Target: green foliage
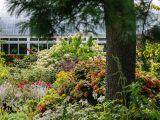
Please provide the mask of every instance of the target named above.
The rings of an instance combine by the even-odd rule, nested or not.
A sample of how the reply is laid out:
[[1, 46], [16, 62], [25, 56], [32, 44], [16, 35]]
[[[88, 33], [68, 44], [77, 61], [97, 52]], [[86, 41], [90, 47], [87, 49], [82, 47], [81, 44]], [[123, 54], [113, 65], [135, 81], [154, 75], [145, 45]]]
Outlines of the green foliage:
[[[123, 105], [121, 100], [114, 100], [110, 101], [108, 100], [102, 103], [99, 102], [97, 105], [93, 106], [89, 103], [88, 99], [86, 100], [82, 99], [78, 102], [72, 101], [72, 103], [70, 97], [72, 96], [66, 97], [65, 101], [64, 99], [61, 103], [53, 105], [48, 108], [53, 108], [55, 112], [51, 112], [47, 111], [43, 114], [42, 118], [38, 115], [34, 117], [38, 120], [44, 119], [48, 120], [52, 118], [53, 120], [60, 119], [70, 120], [71, 119], [78, 119], [99, 120], [159, 120], [160, 116], [159, 112], [160, 110], [158, 105], [159, 105], [159, 94], [160, 81], [153, 77], [149, 75], [137, 71], [137, 82], [132, 84], [131, 85], [127, 87], [127, 92], [129, 92], [131, 96], [130, 101], [129, 107]], [[67, 73], [63, 72], [62, 73], [57, 75], [58, 79], [63, 78], [67, 79]], [[147, 92], [144, 88], [144, 86], [147, 87]], [[89, 67], [87, 64], [86, 65]], [[47, 97], [50, 98], [52, 97]]]
[[15, 59], [15, 58], [22, 59], [23, 59], [25, 55], [20, 54], [22, 55], [16, 55], [10, 54], [12, 55], [4, 54], [3, 53], [2, 58], [6, 59], [5, 60], [5, 63], [8, 64], [12, 63]]
[[0, 120], [8, 120], [8, 118], [9, 114], [6, 112], [4, 112], [0, 111]]
[[160, 35], [159, 34], [160, 30], [160, 26], [158, 25], [154, 25], [149, 31], [149, 36], [151, 37], [151, 41], [154, 42], [160, 42]]
[[49, 90], [48, 90], [45, 96], [41, 97], [41, 98], [37, 106], [36, 111], [39, 113], [44, 113], [46, 110], [53, 109], [53, 106], [56, 105], [61, 104], [65, 97], [66, 97], [65, 94], [64, 94], [60, 96], [54, 88], [53, 88]]
[[53, 82], [55, 79], [55, 72], [54, 67], [51, 66], [46, 68], [42, 66], [32, 66], [31, 68], [22, 72], [23, 79], [26, 79], [32, 82], [32, 81], [36, 81], [40, 80], [44, 81]]
[[138, 57], [137, 56], [138, 60], [138, 65], [141, 70], [144, 65], [141, 60], [142, 55], [144, 56], [147, 61], [146, 65], [148, 68], [147, 67], [148, 71], [149, 72], [150, 72], [159, 78], [160, 76], [160, 44], [158, 43], [152, 43], [154, 44], [149, 43], [146, 45], [146, 49], [142, 52], [139, 52], [137, 53]]
[[91, 36], [87, 42], [83, 44], [84, 38], [82, 34], [77, 34], [77, 35], [70, 37], [67, 41], [62, 38], [63, 39], [60, 39], [59, 43], [51, 48], [52, 52], [52, 58], [54, 61], [54, 62], [58, 61], [62, 58], [64, 57], [64, 58], [68, 57], [69, 58], [74, 58], [82, 60], [87, 59], [91, 57], [99, 55], [100, 50], [101, 51], [100, 47], [96, 44], [92, 37]]
[[[49, 119], [58, 120], [75, 120], [79, 119], [98, 120], [159, 120], [160, 116], [159, 111], [160, 101], [159, 103], [160, 97], [159, 93], [160, 91], [160, 82], [157, 78], [152, 76], [148, 73], [142, 73], [138, 71], [136, 72], [137, 82], [133, 84], [128, 87], [128, 91], [131, 95], [131, 99], [130, 103], [128, 107], [124, 106], [120, 100], [107, 101], [103, 102], [105, 98], [106, 88], [105, 84], [106, 62], [104, 56], [100, 53], [99, 48], [94, 42], [92, 37], [90, 37], [86, 44], [82, 44], [83, 38], [82, 34], [77, 34], [79, 35], [69, 38], [67, 42], [63, 39], [59, 41], [58, 45], [54, 45], [51, 49], [42, 51], [38, 53], [34, 56], [27, 56], [22, 60], [28, 64], [24, 66], [14, 62], [15, 66], [10, 68], [10, 78], [8, 82], [4, 83], [0, 86], [1, 91], [0, 94], [1, 99], [0, 103], [6, 102], [10, 106], [14, 109], [11, 111], [5, 111], [9, 113], [4, 113], [4, 116], [0, 115], [0, 118], [17, 120], [17, 116], [21, 120], [28, 120], [32, 119], [39, 120], [51, 120]], [[148, 46], [149, 50], [143, 53], [150, 61], [150, 70], [154, 71], [154, 73], [158, 73], [157, 68], [153, 67], [152, 61], [159, 64], [159, 50], [159, 46], [152, 48], [152, 45]], [[46, 89], [46, 84], [42, 81], [48, 81], [52, 83], [51, 89]], [[157, 74], [154, 75], [158, 76]], [[31, 82], [36, 81], [33, 83]]]
[[23, 61], [30, 63], [34, 62], [38, 59], [37, 58], [36, 54], [29, 54], [31, 55], [24, 56]]
[[8, 120], [30, 120], [25, 113], [21, 112], [16, 112], [18, 113], [13, 113], [9, 115]]
[[135, 83], [131, 85], [130, 86], [130, 90], [132, 98], [132, 101], [131, 101], [129, 109], [130, 109], [131, 118], [134, 119], [140, 119], [144, 120], [147, 119], [152, 120], [156, 120], [160, 119], [159, 109], [157, 105], [156, 107], [155, 100], [156, 99], [151, 99], [142, 95], [141, 86], [141, 84], [137, 82], [138, 83]]
[[[53, 107], [55, 112], [51, 113], [53, 112], [46, 111], [46, 113], [44, 113], [44, 116], [36, 115], [35, 118], [37, 120], [41, 120], [43, 119], [48, 120], [50, 119], [55, 120], [59, 119], [72, 120], [80, 119], [95, 120], [158, 120], [160, 119], [159, 108], [158, 108], [152, 104], [154, 103], [152, 102], [148, 99], [144, 97], [143, 98], [138, 94], [136, 93], [139, 93], [137, 89], [136, 92], [133, 93], [133, 98], [131, 101], [129, 108], [128, 108], [122, 104], [119, 100], [106, 101], [95, 106], [91, 106], [86, 100], [81, 100], [80, 102], [70, 103], [66, 100], [60, 105], [58, 104], [54, 106], [51, 107]], [[130, 86], [131, 88], [129, 89], [131, 93], [132, 90], [135, 91], [135, 88], [139, 88], [139, 85], [136, 83]]]
[[3, 80], [8, 78], [9, 74], [7, 67], [1, 64], [0, 65], [0, 82], [3, 82]]
[[9, 75], [8, 68], [6, 67], [4, 59], [1, 57], [1, 56], [4, 54], [0, 52], [0, 82], [1, 83], [6, 79], [7, 79]]
[[36, 54], [29, 54], [31, 55], [27, 55], [22, 58], [24, 59], [14, 59], [12, 64], [9, 66], [21, 68], [26, 68], [30, 66], [32, 63], [33, 65], [33, 61], [34, 63], [37, 59], [37, 58]]

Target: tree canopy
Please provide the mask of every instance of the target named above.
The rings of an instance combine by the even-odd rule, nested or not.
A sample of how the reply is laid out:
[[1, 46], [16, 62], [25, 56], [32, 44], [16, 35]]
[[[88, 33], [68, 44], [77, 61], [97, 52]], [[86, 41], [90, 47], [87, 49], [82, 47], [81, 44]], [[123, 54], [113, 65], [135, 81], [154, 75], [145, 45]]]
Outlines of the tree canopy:
[[86, 31], [90, 31], [94, 32], [94, 27], [99, 24], [103, 22], [104, 15], [104, 11], [103, 7], [102, 0], [51, 0], [7, 0], [9, 8], [8, 10], [11, 14], [15, 14], [14, 13], [18, 16], [22, 14], [25, 15], [30, 18], [28, 21], [21, 22], [22, 26], [23, 26], [22, 29], [21, 33], [25, 31], [27, 27], [29, 27], [31, 31], [30, 31], [32, 35], [45, 36], [53, 36], [53, 34], [58, 33], [62, 33], [67, 32], [69, 27], [67, 26], [72, 26], [72, 29], [79, 31], [81, 29], [83, 29], [84, 33]]

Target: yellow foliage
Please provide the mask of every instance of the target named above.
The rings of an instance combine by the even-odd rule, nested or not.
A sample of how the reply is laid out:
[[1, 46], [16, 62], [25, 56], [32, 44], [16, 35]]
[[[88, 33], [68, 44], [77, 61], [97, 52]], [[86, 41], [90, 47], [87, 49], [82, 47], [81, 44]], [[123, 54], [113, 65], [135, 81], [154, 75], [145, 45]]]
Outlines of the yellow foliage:
[[157, 11], [160, 11], [160, 7], [156, 5], [151, 5], [150, 8]]
[[65, 94], [64, 94], [61, 96], [59, 96], [59, 95], [55, 89], [53, 88], [51, 89], [49, 89], [47, 93], [44, 97], [43, 96], [38, 104], [48, 104], [52, 103], [53, 104], [57, 103], [65, 98]]
[[9, 73], [7, 67], [2, 64], [0, 64], [0, 79], [8, 77]]
[[56, 80], [53, 85], [53, 86], [58, 88], [64, 83], [68, 84], [66, 83], [70, 82], [73, 82], [74, 81], [74, 77], [72, 71], [70, 72], [60, 71], [60, 72], [56, 74]]

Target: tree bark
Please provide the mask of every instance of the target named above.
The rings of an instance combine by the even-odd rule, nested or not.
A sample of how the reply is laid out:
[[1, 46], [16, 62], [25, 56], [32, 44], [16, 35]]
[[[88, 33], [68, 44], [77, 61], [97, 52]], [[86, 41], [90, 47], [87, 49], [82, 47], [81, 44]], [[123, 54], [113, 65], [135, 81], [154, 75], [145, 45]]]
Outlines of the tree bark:
[[132, 0], [103, 0], [105, 1], [104, 8], [106, 28], [107, 44], [107, 59], [106, 57], [107, 63], [107, 98], [110, 99], [129, 99], [127, 95], [126, 97], [123, 91], [125, 86], [135, 81], [135, 74], [136, 54], [136, 23], [135, 16], [134, 1]]

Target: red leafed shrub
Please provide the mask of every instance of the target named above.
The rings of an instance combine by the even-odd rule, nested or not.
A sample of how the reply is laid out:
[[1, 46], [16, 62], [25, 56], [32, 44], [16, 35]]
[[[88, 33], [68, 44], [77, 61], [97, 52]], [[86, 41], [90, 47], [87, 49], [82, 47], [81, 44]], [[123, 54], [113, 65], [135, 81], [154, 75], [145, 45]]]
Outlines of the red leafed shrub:
[[36, 109], [38, 113], [44, 113], [46, 109], [46, 106], [43, 104], [38, 104]]
[[9, 56], [13, 59], [20, 59], [18, 55], [14, 54], [12, 54]]
[[[78, 88], [83, 85], [78, 85], [83, 83], [88, 85], [89, 88], [90, 86], [93, 92], [101, 95], [105, 95], [106, 91], [105, 82], [106, 64], [106, 62], [103, 58], [99, 57], [95, 57], [95, 58], [87, 60], [88, 61], [82, 61], [78, 62], [78, 63], [75, 68], [74, 71], [74, 73], [76, 77], [77, 85], [79, 86], [77, 86]], [[84, 80], [85, 82], [81, 82], [79, 81], [83, 81]], [[86, 83], [86, 80], [88, 82]], [[82, 86], [81, 88], [83, 88]]]
[[145, 72], [137, 71], [136, 74], [136, 79], [141, 82], [142, 82], [142, 86], [141, 87], [142, 93], [146, 95], [150, 98], [154, 98], [160, 91], [160, 80], [157, 79], [150, 75], [143, 73]]
[[53, 84], [53, 88], [57, 88], [57, 92], [60, 96], [64, 94], [73, 98], [81, 99], [82, 98], [91, 99], [89, 100], [93, 99], [93, 94], [97, 94], [98, 96], [103, 95], [103, 97], [106, 93], [105, 81], [106, 66], [105, 59], [104, 59], [101, 57], [97, 57], [87, 60], [79, 61], [75, 66], [74, 68], [69, 71], [60, 71], [60, 72], [56, 74], [56, 80]]

